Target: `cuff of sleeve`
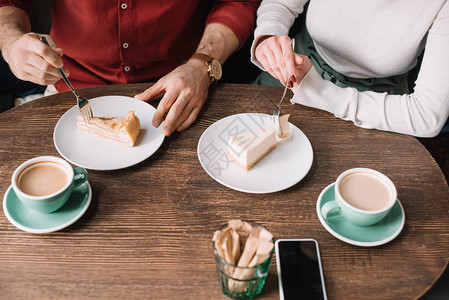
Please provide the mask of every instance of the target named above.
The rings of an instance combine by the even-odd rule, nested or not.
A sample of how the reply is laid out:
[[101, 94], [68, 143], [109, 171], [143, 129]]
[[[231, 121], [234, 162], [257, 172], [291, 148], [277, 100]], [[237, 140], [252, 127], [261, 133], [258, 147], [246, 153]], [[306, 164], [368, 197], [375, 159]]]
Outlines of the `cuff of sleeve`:
[[294, 104], [294, 103], [316, 108], [332, 113], [337, 116], [344, 114], [346, 98], [348, 100], [348, 95], [346, 89], [338, 88], [331, 82], [323, 79], [316, 70], [313, 66], [302, 80], [290, 102]]
[[287, 35], [288, 33], [288, 28], [284, 28], [279, 26], [279, 24], [267, 24], [269, 25], [259, 26], [255, 29], [254, 37], [255, 35], [251, 48], [251, 62], [261, 69], [261, 70], [265, 71], [265, 70], [261, 63], [256, 59], [255, 52], [256, 45], [258, 45], [260, 38], [261, 38], [268, 35], [278, 35], [276, 36], [283, 35]]

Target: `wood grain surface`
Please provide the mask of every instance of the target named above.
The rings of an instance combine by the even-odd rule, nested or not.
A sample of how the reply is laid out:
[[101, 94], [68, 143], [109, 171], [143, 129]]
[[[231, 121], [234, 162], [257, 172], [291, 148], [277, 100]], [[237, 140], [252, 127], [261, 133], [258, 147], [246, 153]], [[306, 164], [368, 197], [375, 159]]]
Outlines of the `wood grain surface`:
[[[83, 217], [68, 228], [50, 234], [33, 234], [21, 231], [8, 222], [4, 214], [0, 214], [0, 299], [225, 299], [218, 282], [211, 240], [214, 231], [230, 219], [238, 218], [256, 221], [266, 226], [276, 238], [315, 238], [319, 243], [329, 299], [415, 299], [425, 293], [438, 279], [449, 260], [449, 188], [440, 169], [426, 149], [413, 137], [374, 130], [361, 129], [328, 113], [283, 101], [282, 113], [291, 113], [290, 121], [303, 131], [312, 144], [314, 155], [312, 168], [304, 179], [289, 189], [271, 194], [248, 194], [232, 190], [216, 182], [202, 169], [197, 156], [197, 143], [205, 129], [219, 119], [236, 113], [255, 112], [271, 114], [282, 93], [282, 88], [247, 85], [219, 84], [211, 87], [208, 99], [196, 122], [189, 128], [166, 139], [159, 150], [148, 159], [130, 168], [114, 171], [88, 171], [93, 193], [92, 203]], [[400, 235], [388, 244], [371, 248], [358, 247], [344, 243], [330, 235], [320, 223], [316, 214], [316, 202], [321, 190], [334, 181], [341, 172], [354, 167], [373, 168], [389, 176], [396, 185], [406, 216], [406, 224]], [[34, 101], [0, 114], [0, 195], [5, 195], [14, 169], [25, 160], [42, 155], [59, 155], [53, 143], [53, 130], [59, 118], [76, 103], [72, 94], [63, 93]], [[88, 98], [106, 95], [136, 95], [151, 84], [134, 84], [97, 87], [80, 90], [80, 94]], [[266, 284], [258, 299], [279, 299], [275, 260], [273, 260]]]

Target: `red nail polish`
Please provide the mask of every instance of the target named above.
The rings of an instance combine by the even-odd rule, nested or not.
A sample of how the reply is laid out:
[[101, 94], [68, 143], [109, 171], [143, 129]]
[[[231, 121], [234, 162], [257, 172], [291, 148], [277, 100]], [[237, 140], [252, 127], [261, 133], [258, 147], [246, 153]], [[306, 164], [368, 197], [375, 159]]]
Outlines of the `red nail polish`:
[[290, 81], [288, 85], [288, 88], [292, 88], [293, 87], [293, 83]]
[[296, 82], [296, 78], [295, 75], [291, 75], [291, 80], [292, 82]]

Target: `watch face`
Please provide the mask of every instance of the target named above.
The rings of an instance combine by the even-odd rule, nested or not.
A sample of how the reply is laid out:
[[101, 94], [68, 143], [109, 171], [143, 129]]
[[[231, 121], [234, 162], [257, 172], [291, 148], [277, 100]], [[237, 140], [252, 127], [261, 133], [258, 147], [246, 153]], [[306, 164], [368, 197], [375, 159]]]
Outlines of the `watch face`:
[[211, 73], [215, 79], [216, 80], [220, 80], [222, 76], [222, 71], [220, 63], [216, 60], [212, 60], [211, 64], [210, 65], [210, 69]]

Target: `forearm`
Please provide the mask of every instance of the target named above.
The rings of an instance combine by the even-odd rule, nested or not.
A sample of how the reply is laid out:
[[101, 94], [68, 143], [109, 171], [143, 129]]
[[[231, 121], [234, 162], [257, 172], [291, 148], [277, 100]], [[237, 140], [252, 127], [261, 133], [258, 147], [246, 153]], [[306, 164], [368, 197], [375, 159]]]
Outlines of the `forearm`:
[[16, 7], [10, 6], [0, 7], [0, 51], [4, 52], [4, 46], [9, 42], [17, 39], [21, 37], [22, 35], [31, 31], [31, 27], [29, 19], [26, 13], [21, 9]]
[[223, 64], [228, 57], [239, 47], [239, 41], [237, 37], [231, 29], [224, 25], [217, 23], [211, 23], [206, 27], [202, 38], [196, 51], [197, 52], [209, 55]]
[[299, 14], [303, 13], [305, 4], [309, 1], [305, 0], [291, 1], [282, 0], [263, 0], [257, 11], [257, 24], [254, 35], [256, 39], [260, 35], [284, 35], [288, 34], [290, 28]]
[[439, 133], [449, 114], [448, 84], [440, 84], [438, 91], [428, 85], [428, 83], [417, 86], [413, 94], [391, 95], [384, 93], [377, 93], [372, 91], [360, 92], [353, 88], [342, 88], [329, 81], [323, 79], [313, 67], [304, 78], [294, 94], [292, 102], [316, 108], [327, 111], [344, 120], [351, 121], [357, 126], [364, 128], [384, 130], [421, 137], [432, 137]]

